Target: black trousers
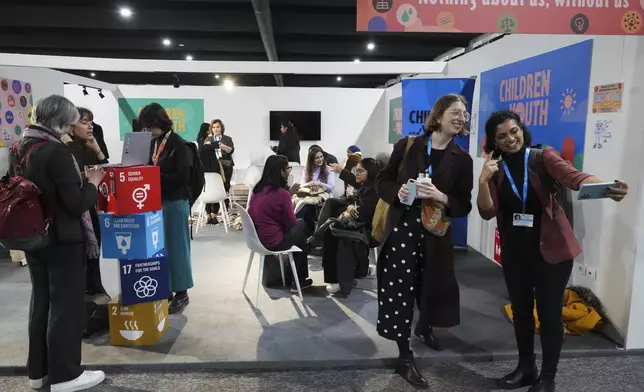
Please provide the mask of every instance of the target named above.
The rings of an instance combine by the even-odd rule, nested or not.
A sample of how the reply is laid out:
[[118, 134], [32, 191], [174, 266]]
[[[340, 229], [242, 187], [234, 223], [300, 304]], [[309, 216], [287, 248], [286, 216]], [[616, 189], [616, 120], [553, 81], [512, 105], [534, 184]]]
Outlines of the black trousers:
[[81, 349], [82, 335], [85, 324], [86, 253], [84, 243], [74, 243], [70, 244], [57, 244], [38, 252], [26, 254], [32, 282], [32, 291], [28, 329], [29, 335], [28, 374], [30, 379], [39, 379], [47, 375], [52, 384], [73, 380], [82, 374], [81, 361]]
[[573, 260], [567, 260], [555, 265], [547, 263], [543, 258], [537, 246], [529, 246], [522, 249], [505, 247], [502, 251], [502, 267], [512, 307], [515, 335], [520, 358], [526, 360], [532, 357], [534, 353], [534, 336], [535, 332], [534, 307], [535, 297], [540, 326], [540, 335], [543, 360], [541, 372], [552, 375], [556, 374], [564, 337], [563, 321], [562, 317], [563, 295], [573, 267]]
[[[103, 294], [108, 295], [102, 283], [102, 279], [100, 269], [100, 257], [97, 258], [87, 259], [86, 274], [86, 294], [90, 295]], [[95, 207], [89, 210], [93, 226], [100, 249], [101, 241], [100, 227], [98, 214]]]
[[337, 217], [344, 212], [351, 203], [352, 202], [345, 198], [329, 198], [324, 203], [318, 217], [318, 226], [324, 224], [329, 218], [333, 217]]
[[297, 252], [293, 253], [293, 256], [297, 271], [299, 281], [302, 282], [309, 278], [308, 259], [308, 254], [307, 233], [306, 235], [307, 226], [306, 221], [297, 218], [296, 225], [287, 232], [281, 242], [275, 246], [267, 247], [268, 250], [277, 251], [290, 249], [292, 246], [296, 246], [302, 250], [302, 252]]
[[312, 235], [315, 229], [316, 224], [317, 210], [317, 205], [306, 204], [297, 212], [296, 217], [304, 221], [305, 225], [303, 226], [305, 233], [306, 238]]

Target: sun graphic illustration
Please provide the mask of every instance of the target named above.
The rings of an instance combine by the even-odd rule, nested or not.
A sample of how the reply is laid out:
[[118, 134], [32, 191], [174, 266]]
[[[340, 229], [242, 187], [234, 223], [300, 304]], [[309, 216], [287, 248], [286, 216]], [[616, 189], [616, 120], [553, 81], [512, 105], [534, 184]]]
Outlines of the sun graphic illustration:
[[577, 103], [576, 99], [576, 94], [573, 89], [566, 89], [562, 94], [562, 98], [560, 101], [562, 113], [564, 115], [568, 115], [574, 111]]

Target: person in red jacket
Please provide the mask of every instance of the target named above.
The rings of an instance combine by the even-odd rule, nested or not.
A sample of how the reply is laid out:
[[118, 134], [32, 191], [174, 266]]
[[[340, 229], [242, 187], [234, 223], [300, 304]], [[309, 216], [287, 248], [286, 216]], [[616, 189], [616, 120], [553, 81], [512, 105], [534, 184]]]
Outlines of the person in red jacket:
[[[501, 240], [502, 267], [512, 307], [515, 334], [520, 358], [518, 366], [513, 372], [497, 380], [497, 385], [503, 389], [516, 389], [531, 385], [529, 392], [555, 392], [555, 378], [564, 336], [562, 314], [562, 298], [572, 270], [573, 259], [582, 252], [562, 207], [557, 202], [552, 189], [548, 189], [537, 172], [544, 172], [553, 180], [570, 189], [578, 190], [582, 184], [603, 182], [591, 175], [578, 171], [568, 162], [564, 160], [550, 147], [543, 150], [542, 160], [530, 163], [531, 135], [516, 113], [504, 110], [492, 114], [485, 124], [486, 142], [482, 150], [490, 155], [486, 160], [480, 176], [477, 202], [479, 213], [486, 221], [496, 216]], [[534, 341], [535, 323], [533, 312], [535, 296], [540, 324], [540, 333], [543, 356], [542, 370], [538, 377], [534, 353]], [[618, 181], [616, 187], [610, 190], [609, 197], [616, 201], [621, 201], [629, 191], [626, 183]], [[542, 170], [537, 170], [537, 165], [543, 165]]]

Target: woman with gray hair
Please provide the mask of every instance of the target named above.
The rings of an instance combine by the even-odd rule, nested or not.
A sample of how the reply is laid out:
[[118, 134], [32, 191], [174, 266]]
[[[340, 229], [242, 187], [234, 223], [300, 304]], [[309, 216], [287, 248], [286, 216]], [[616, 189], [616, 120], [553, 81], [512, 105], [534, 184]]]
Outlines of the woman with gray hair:
[[32, 282], [32, 295], [28, 326], [29, 342], [28, 367], [29, 383], [32, 388], [39, 389], [50, 382], [52, 392], [75, 391], [85, 390], [101, 383], [106, 376], [100, 371], [84, 371], [81, 367], [81, 349], [82, 335], [85, 322], [85, 271], [87, 257], [98, 257], [98, 243], [88, 210], [97, 202], [97, 187], [104, 174], [101, 169], [89, 170], [86, 179], [73, 155], [61, 139], [79, 119], [79, 113], [74, 104], [62, 96], [52, 95], [38, 101], [34, 111], [34, 125], [29, 125], [24, 131], [15, 153], [11, 150], [9, 158], [9, 176], [16, 176], [18, 163], [29, 152], [28, 158], [20, 171], [23, 176], [33, 182], [41, 192], [41, 202], [46, 216], [50, 217], [49, 244], [44, 248], [26, 254]]

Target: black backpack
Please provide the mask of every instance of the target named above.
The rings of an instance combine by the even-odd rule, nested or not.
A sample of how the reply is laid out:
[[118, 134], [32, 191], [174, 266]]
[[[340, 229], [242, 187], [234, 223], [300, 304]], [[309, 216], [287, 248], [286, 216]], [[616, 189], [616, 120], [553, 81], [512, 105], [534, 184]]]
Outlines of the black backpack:
[[555, 197], [555, 209], [560, 208], [563, 210], [567, 217], [571, 227], [573, 227], [573, 212], [572, 195], [571, 190], [561, 184], [550, 176], [547, 172], [543, 163], [543, 159], [544, 149], [537, 147], [533, 147], [530, 151], [528, 162], [528, 164], [539, 176], [542, 182], [550, 191]]
[[193, 163], [191, 169], [189, 185], [188, 184], [189, 204], [191, 208], [193, 206], [205, 187], [205, 182], [204, 167], [199, 154], [197, 146], [194, 143], [185, 141], [191, 153]]

